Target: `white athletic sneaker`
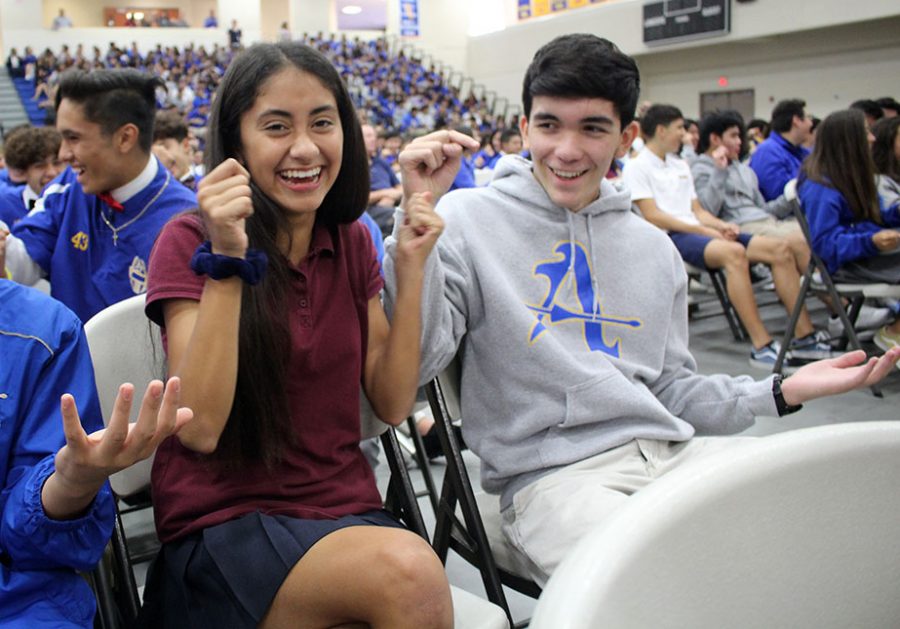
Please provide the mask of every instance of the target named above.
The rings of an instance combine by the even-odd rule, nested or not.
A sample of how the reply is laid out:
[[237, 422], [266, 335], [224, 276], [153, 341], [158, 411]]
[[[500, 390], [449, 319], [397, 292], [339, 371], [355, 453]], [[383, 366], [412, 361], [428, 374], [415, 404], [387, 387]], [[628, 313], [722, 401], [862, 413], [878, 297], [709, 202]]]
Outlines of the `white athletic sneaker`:
[[[873, 338], [876, 330], [886, 324], [891, 319], [891, 310], [888, 308], [879, 308], [863, 305], [855, 324], [855, 328], [860, 340], [869, 340]], [[828, 325], [828, 332], [832, 338], [837, 338], [843, 335], [844, 328], [840, 318], [836, 316], [832, 316], [829, 320]]]
[[[873, 339], [876, 346], [886, 352], [895, 347], [900, 346], [900, 334], [892, 333], [887, 330], [887, 325], [878, 330]], [[896, 366], [900, 370], [900, 362]]]

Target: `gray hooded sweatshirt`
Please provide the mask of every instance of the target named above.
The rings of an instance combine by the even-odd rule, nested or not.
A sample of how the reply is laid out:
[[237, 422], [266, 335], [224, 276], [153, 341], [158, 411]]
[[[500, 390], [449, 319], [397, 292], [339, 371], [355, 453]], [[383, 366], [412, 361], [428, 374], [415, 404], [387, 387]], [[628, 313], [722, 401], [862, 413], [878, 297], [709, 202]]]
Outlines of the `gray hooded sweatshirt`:
[[[752, 424], [756, 415], [776, 415], [771, 378], [758, 383], [748, 377], [706, 376], [695, 373], [696, 363], [689, 352], [685, 271], [680, 257], [666, 234], [631, 212], [629, 192], [620, 192], [604, 179], [598, 199], [577, 213], [555, 206], [531, 172], [531, 162], [515, 155], [500, 159], [490, 187], [454, 191], [442, 198], [437, 206], [446, 228], [427, 262], [423, 302], [422, 383], [443, 370], [459, 349], [462, 369], [461, 394], [464, 438], [482, 462], [482, 483], [486, 491], [501, 494], [501, 507], [506, 508], [517, 490], [548, 473], [639, 438], [684, 441], [699, 433], [710, 435], [737, 433]], [[385, 247], [386, 305], [390, 313], [395, 292], [393, 262], [395, 243], [391, 237]]]
[[739, 224], [771, 218], [784, 219], [792, 216], [792, 202], [786, 199], [783, 194], [767, 203], [759, 189], [757, 175], [748, 165], [736, 160], [731, 161], [725, 169], [719, 168], [709, 155], [703, 154], [691, 162], [691, 172], [699, 201], [706, 210], [723, 220]]

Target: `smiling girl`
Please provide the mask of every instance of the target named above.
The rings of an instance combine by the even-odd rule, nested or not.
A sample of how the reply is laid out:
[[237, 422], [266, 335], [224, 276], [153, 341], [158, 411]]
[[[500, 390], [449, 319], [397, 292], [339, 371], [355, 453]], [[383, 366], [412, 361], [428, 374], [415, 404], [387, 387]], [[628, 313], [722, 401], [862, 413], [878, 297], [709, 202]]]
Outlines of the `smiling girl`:
[[373, 475], [360, 450], [360, 384], [381, 420], [397, 425], [413, 405], [418, 376], [421, 296], [424, 261], [443, 228], [426, 195], [416, 195], [406, 204], [407, 220], [398, 236], [399, 305], [391, 326], [378, 298], [383, 284], [369, 234], [358, 221], [368, 198], [368, 164], [357, 117], [339, 75], [322, 55], [297, 43], [255, 44], [233, 62], [218, 91], [211, 117], [207, 170], [198, 193], [200, 215], [183, 215], [164, 228], [151, 258], [147, 314], [163, 328], [170, 371], [182, 377], [183, 403], [195, 409], [194, 423], [161, 446], [152, 469], [155, 516], [162, 549], [149, 574], [142, 622], [152, 627], [445, 627], [453, 625], [449, 589], [442, 565], [424, 540], [402, 528], [382, 507]]

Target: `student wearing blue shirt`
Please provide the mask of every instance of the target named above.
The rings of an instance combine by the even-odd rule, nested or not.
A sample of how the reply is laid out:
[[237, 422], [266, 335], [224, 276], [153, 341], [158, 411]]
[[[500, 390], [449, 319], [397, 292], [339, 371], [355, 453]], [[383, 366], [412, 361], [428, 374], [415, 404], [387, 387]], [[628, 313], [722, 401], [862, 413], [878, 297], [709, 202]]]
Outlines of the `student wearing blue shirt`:
[[161, 440], [177, 431], [190, 417], [190, 410], [176, 410], [180, 385], [174, 378], [164, 392], [158, 380], [147, 388], [138, 422], [129, 427], [128, 418], [134, 388], [127, 384], [121, 388], [108, 429], [103, 430], [89, 350], [78, 318], [69, 310], [41, 292], [0, 279], [0, 356], [16, 358], [0, 361], [0, 499], [0, 627], [92, 627], [96, 601], [86, 581], [75, 571], [88, 571], [97, 564], [111, 533], [115, 516], [114, 499], [107, 482], [107, 476], [149, 456]]
[[208, 123], [210, 102], [209, 98], [198, 96], [194, 99], [192, 108], [186, 117], [186, 121], [196, 137], [203, 141], [206, 137]]
[[378, 155], [377, 140], [377, 135], [372, 125], [364, 124], [362, 130], [366, 151], [369, 158], [370, 170], [370, 192], [367, 211], [381, 229], [384, 236], [392, 231], [394, 210], [402, 195], [402, 188], [390, 165]]
[[34, 206], [42, 191], [62, 170], [58, 154], [61, 141], [59, 133], [51, 127], [34, 127], [27, 125], [10, 134], [6, 144], [6, 160], [12, 166], [25, 174], [25, 186], [0, 186], [0, 219], [8, 225], [13, 225], [24, 217]]
[[84, 321], [109, 305], [146, 290], [147, 260], [156, 235], [169, 218], [178, 213], [196, 207], [196, 195], [178, 182], [151, 154], [156, 89], [160, 79], [131, 69], [123, 70], [96, 70], [88, 74], [77, 70], [63, 75], [57, 96], [57, 127], [62, 137], [60, 156], [70, 166], [48, 187], [30, 215], [14, 226], [7, 245], [7, 265], [13, 280], [30, 285], [45, 276], [51, 282], [51, 294], [68, 306]]
[[153, 152], [157, 157], [183, 185], [196, 192], [199, 181], [192, 169], [193, 151], [189, 129], [184, 117], [176, 111], [160, 111], [155, 115]]
[[[474, 157], [472, 151], [466, 149], [461, 158], [460, 168], [450, 187], [450, 191], [458, 189], [473, 188], [477, 186], [475, 175]], [[460, 126], [456, 130], [469, 136], [474, 137], [472, 129], [468, 127]]]
[[801, 145], [810, 138], [812, 123], [812, 117], [805, 111], [806, 103], [798, 99], [780, 101], [773, 110], [770, 136], [758, 145], [750, 160], [750, 166], [757, 175], [759, 187], [766, 202], [782, 196], [786, 184], [799, 174], [801, 164], [810, 151]]
[[[803, 166], [798, 185], [798, 195], [809, 223], [813, 249], [821, 258], [836, 281], [900, 284], [900, 208], [897, 200], [886, 206], [875, 185], [875, 169], [868, 142], [873, 139], [866, 127], [863, 113], [856, 108], [830, 114], [820, 125], [815, 149]], [[875, 344], [885, 351], [900, 346], [900, 320], [880, 327], [874, 338]]]
[[492, 169], [501, 156], [500, 149], [500, 137], [502, 133], [502, 129], [497, 129], [484, 136], [482, 140], [482, 149], [474, 156], [474, 165], [477, 170], [483, 168]]

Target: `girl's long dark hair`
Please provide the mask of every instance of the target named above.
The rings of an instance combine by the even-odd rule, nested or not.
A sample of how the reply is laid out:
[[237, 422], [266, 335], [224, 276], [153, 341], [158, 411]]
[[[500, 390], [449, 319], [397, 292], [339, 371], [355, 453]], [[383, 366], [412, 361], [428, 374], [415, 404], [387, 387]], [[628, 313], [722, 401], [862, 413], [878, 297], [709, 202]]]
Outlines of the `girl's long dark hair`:
[[868, 143], [865, 122], [862, 112], [854, 109], [847, 109], [830, 114], [818, 127], [815, 148], [802, 167], [802, 177], [836, 189], [846, 200], [857, 219], [882, 223], [878, 196], [876, 187], [874, 166]]
[[[287, 293], [291, 278], [288, 260], [276, 244], [280, 234], [291, 235], [284, 211], [251, 182], [254, 215], [245, 222], [250, 246], [267, 254], [269, 263], [265, 278], [256, 286], [244, 285], [240, 320], [238, 374], [233, 407], [213, 458], [230, 467], [253, 461], [263, 461], [270, 469], [281, 459], [285, 448], [296, 442], [291, 424], [287, 390], [287, 375], [291, 349]], [[336, 70], [326, 58], [315, 50], [295, 42], [283, 42], [276, 44], [255, 44], [238, 55], [231, 64], [218, 89], [211, 110], [205, 165], [208, 172], [228, 158], [241, 156], [240, 122], [242, 115], [252, 107], [262, 85], [282, 69], [293, 67], [313, 75], [332, 93], [336, 101], [343, 134], [342, 160], [337, 178], [317, 211], [316, 223], [333, 230], [340, 224], [356, 221], [365, 209], [369, 192], [369, 168], [359, 123], [350, 97]]]
[[895, 181], [900, 182], [900, 161], [895, 150], [896, 141], [900, 128], [900, 116], [891, 118], [882, 118], [871, 128], [875, 138], [872, 151], [876, 172], [889, 177]]

